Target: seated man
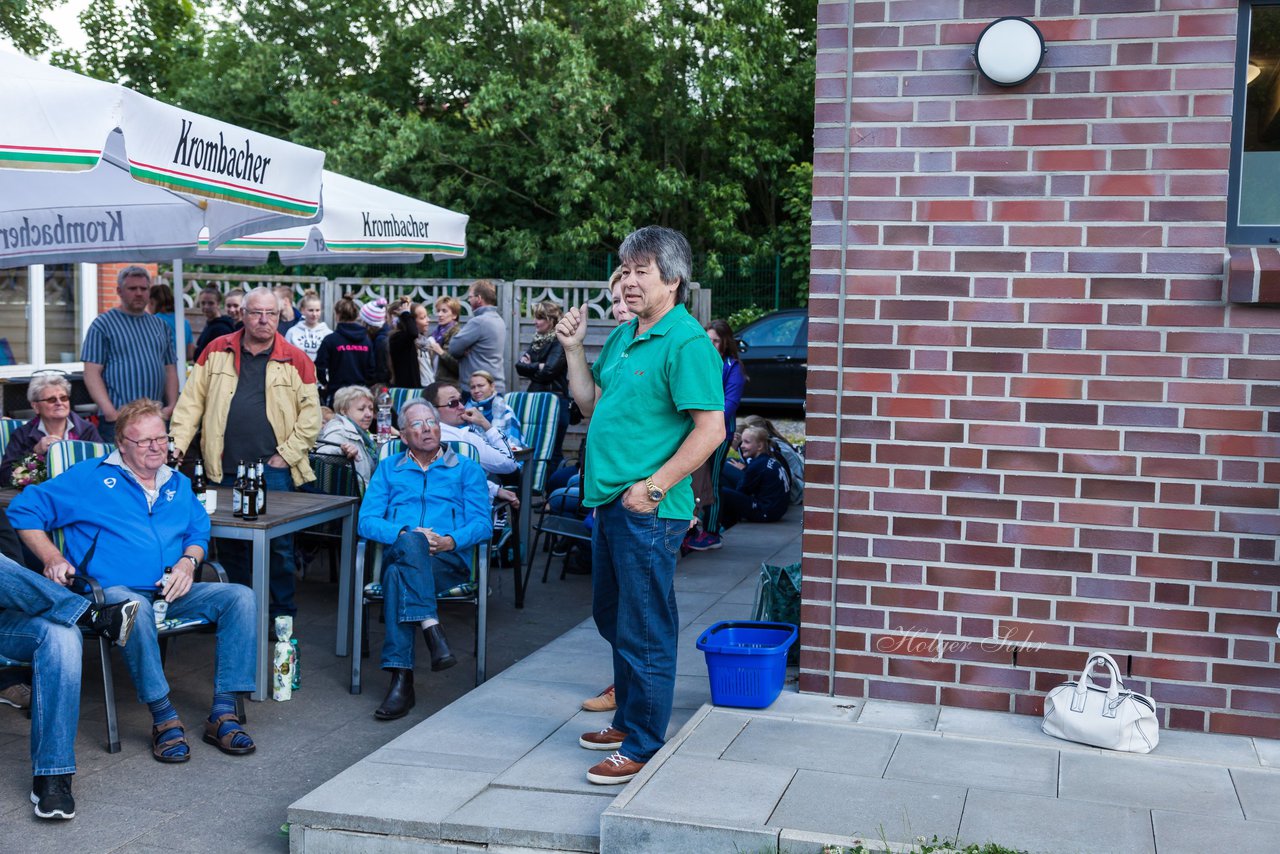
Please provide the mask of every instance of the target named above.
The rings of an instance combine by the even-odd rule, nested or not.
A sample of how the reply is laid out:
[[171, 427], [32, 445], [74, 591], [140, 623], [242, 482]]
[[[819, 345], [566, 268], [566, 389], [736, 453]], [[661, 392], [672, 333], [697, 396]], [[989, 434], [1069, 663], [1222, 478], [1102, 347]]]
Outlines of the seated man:
[[441, 445], [439, 417], [435, 408], [421, 398], [408, 401], [400, 410], [399, 427], [407, 450], [380, 462], [366, 490], [360, 511], [359, 535], [385, 545], [382, 578], [386, 627], [381, 664], [392, 676], [388, 694], [373, 715], [381, 721], [401, 718], [414, 706], [413, 671], [415, 659], [415, 625], [422, 625], [434, 672], [456, 664], [439, 622], [436, 595], [470, 579], [469, 550], [492, 536], [490, 505], [483, 469]]
[[[239, 584], [192, 583], [203, 557], [210, 533], [209, 516], [195, 496], [188, 478], [166, 465], [167, 435], [158, 402], [138, 399], [122, 407], [115, 426], [120, 449], [103, 458], [82, 462], [59, 476], [26, 490], [9, 505], [8, 516], [24, 542], [43, 564], [45, 577], [64, 585], [77, 573], [90, 574], [102, 585], [107, 602], [136, 602], [138, 615], [133, 640], [122, 652], [141, 701], [148, 705], [153, 716], [152, 750], [155, 760], [168, 763], [187, 762], [190, 754], [183, 727], [169, 698], [169, 687], [163, 672], [152, 605], [155, 598], [167, 601], [169, 619], [201, 617], [217, 624], [215, 692], [203, 739], [225, 753], [243, 756], [256, 748], [235, 714], [235, 693], [254, 690], [257, 626], [252, 590]], [[65, 554], [57, 549], [46, 532], [61, 527], [65, 536]]]
[[78, 624], [91, 627], [123, 646], [127, 641], [136, 616], [137, 604], [132, 602], [98, 607], [72, 592], [0, 555], [0, 656], [33, 664], [35, 690], [31, 694], [31, 724], [30, 746], [33, 770], [31, 797], [36, 816], [45, 819], [74, 819], [75, 808], [70, 781], [75, 772], [74, 744], [79, 714], [81, 659], [81, 635]]
[[464, 441], [477, 448], [479, 461], [485, 472], [497, 475], [508, 474], [516, 471], [518, 467], [510, 445], [500, 431], [489, 422], [478, 409], [465, 407], [459, 387], [448, 383], [436, 382], [424, 389], [424, 397], [439, 413], [441, 441]]

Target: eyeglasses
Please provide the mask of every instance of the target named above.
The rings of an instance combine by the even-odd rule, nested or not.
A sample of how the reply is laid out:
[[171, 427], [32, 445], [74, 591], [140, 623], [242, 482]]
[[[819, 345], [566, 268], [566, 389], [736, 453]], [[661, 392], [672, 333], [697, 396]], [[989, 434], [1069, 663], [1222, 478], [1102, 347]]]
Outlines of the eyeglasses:
[[168, 436], [163, 436], [145, 439], [135, 439], [125, 436], [120, 436], [137, 446], [152, 449], [163, 448], [167, 446]]
[[261, 310], [245, 311], [243, 313], [252, 319], [266, 320], [280, 315], [278, 311]]
[[455, 398], [445, 403], [439, 405], [442, 407], [447, 408], [463, 408], [464, 404], [462, 398]]
[[51, 396], [33, 401], [33, 402], [50, 404], [57, 403], [70, 403], [70, 397], [64, 394], [64, 395]]
[[437, 426], [439, 422], [435, 419], [418, 419], [411, 422], [408, 426], [412, 429], [417, 430], [433, 428]]

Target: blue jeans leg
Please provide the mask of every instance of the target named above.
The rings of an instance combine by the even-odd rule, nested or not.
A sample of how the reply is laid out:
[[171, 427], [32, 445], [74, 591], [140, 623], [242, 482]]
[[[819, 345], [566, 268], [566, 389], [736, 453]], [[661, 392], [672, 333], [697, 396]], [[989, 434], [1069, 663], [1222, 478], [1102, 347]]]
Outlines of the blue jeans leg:
[[634, 761], [647, 762], [663, 745], [671, 713], [675, 683], [678, 616], [674, 591], [674, 574], [681, 541], [688, 527], [688, 520], [671, 520], [626, 510], [619, 499], [596, 508], [596, 522], [593, 534], [593, 613], [599, 632], [613, 648], [615, 696], [618, 706], [612, 725], [627, 734], [620, 752]]
[[72, 626], [90, 604], [82, 597], [0, 554], [0, 609], [9, 609], [29, 616], [43, 618], [62, 626]]
[[[269, 616], [273, 618], [280, 615], [296, 616], [294, 563], [294, 539], [292, 534], [275, 538], [270, 542], [269, 593]], [[249, 543], [242, 541], [219, 539], [218, 556], [231, 581], [252, 587], [252, 570]], [[264, 470], [264, 478], [268, 488], [267, 513], [271, 513], [270, 493], [292, 491], [292, 478], [288, 469], [277, 469], [266, 466]], [[234, 480], [234, 472], [221, 480], [220, 485], [230, 487]]]
[[41, 776], [76, 773], [74, 747], [79, 714], [82, 652], [80, 631], [73, 627], [54, 623], [49, 620], [6, 609], [0, 611], [0, 653], [12, 659], [32, 662], [33, 668], [30, 749], [34, 776]]
[[171, 604], [168, 613], [170, 618], [186, 619], [199, 617], [216, 624], [215, 644], [216, 660], [214, 691], [220, 693], [250, 692], [256, 689], [255, 671], [257, 643], [257, 625], [255, 599], [251, 590], [240, 584], [194, 583], [188, 593]]
[[[148, 592], [141, 592], [125, 586], [112, 586], [104, 589], [103, 594], [108, 604], [132, 600], [139, 603], [134, 625], [127, 644], [118, 650], [129, 671], [140, 702], [150, 703], [168, 696], [170, 689], [164, 674], [159, 649], [159, 645], [152, 604], [152, 595]], [[177, 608], [176, 602], [172, 607]]]
[[417, 532], [408, 532], [399, 536], [395, 543], [385, 549], [382, 577], [386, 623], [381, 665], [385, 669], [410, 669], [414, 668], [417, 627], [422, 620], [438, 618], [436, 595], [470, 579], [471, 570], [462, 554], [454, 550], [431, 555], [426, 537]]

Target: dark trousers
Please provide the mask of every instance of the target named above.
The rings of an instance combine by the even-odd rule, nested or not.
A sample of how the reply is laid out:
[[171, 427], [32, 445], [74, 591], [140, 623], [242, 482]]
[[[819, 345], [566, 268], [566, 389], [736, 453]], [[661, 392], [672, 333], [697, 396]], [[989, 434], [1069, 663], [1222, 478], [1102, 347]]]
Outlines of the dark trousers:
[[[274, 538], [270, 543], [269, 589], [269, 616], [295, 616], [297, 610], [295, 602], [294, 539], [291, 534]], [[245, 541], [218, 539], [218, 557], [231, 581], [252, 587], [251, 545]], [[289, 468], [278, 469], [264, 466], [264, 477], [269, 493], [292, 491], [292, 477]], [[220, 485], [230, 487], [234, 481], [234, 473], [224, 477]], [[268, 495], [267, 512], [271, 512], [270, 495]]]

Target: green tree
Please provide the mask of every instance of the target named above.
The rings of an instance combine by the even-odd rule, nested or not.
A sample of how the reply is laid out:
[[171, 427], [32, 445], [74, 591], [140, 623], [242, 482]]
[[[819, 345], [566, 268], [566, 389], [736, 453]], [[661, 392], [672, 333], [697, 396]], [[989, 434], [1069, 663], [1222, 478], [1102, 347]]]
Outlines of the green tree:
[[59, 40], [52, 26], [43, 17], [45, 13], [62, 5], [66, 0], [3, 0], [0, 4], [0, 35], [11, 41], [18, 50], [28, 54], [40, 54], [54, 46]]

